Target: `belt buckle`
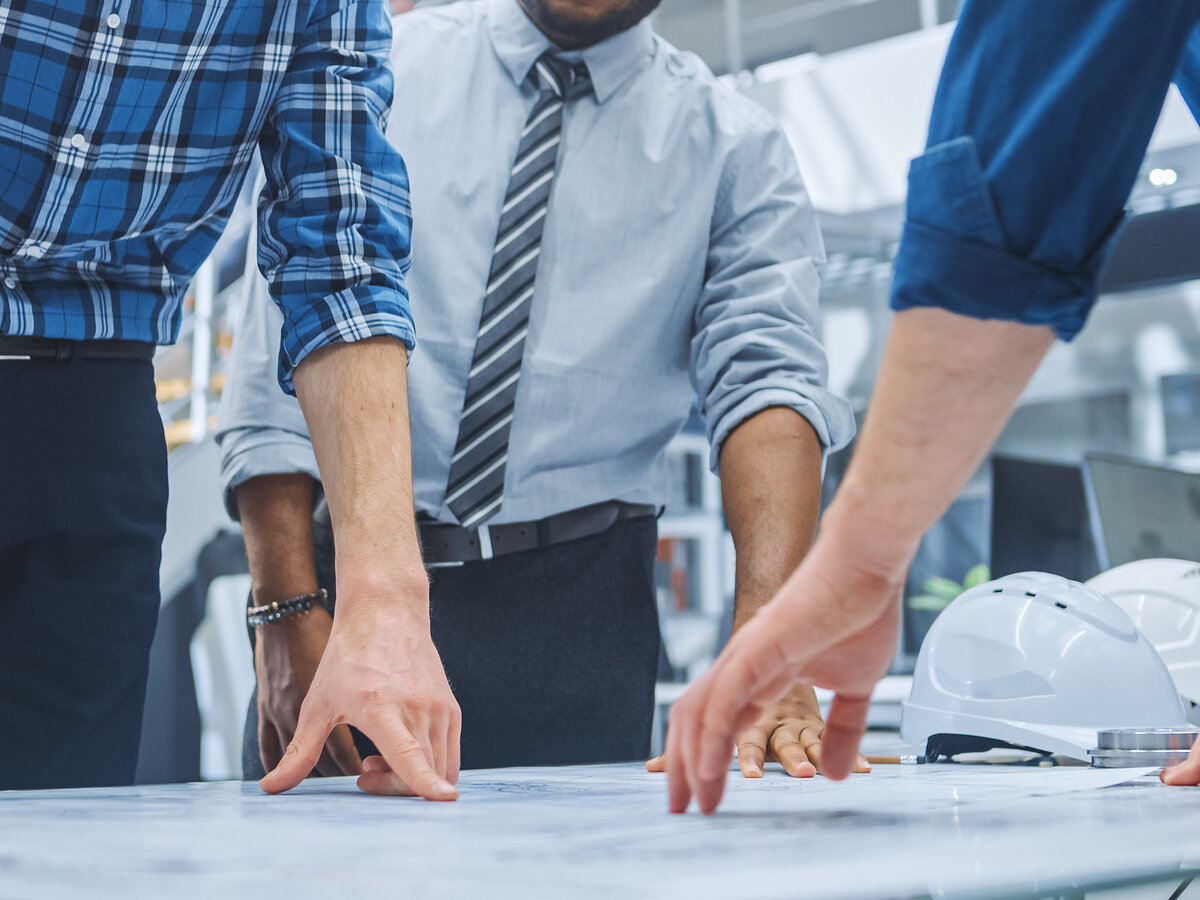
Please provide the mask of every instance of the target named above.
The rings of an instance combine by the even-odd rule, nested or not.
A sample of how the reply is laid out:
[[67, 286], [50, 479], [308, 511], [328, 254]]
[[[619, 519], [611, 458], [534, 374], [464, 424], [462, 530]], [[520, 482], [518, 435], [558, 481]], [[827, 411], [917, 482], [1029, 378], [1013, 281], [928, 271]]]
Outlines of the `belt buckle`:
[[476, 532], [478, 538], [480, 549], [480, 556], [481, 560], [488, 560], [494, 557], [489, 525], [484, 524], [477, 527]]

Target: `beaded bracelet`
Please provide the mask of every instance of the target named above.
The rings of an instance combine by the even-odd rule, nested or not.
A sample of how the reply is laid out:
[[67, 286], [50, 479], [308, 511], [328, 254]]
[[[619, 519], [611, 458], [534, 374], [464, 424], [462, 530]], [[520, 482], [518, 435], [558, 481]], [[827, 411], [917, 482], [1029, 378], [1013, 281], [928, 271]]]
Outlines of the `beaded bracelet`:
[[297, 596], [284, 601], [277, 601], [260, 606], [247, 608], [247, 622], [249, 626], [255, 627], [271, 623], [283, 619], [305, 614], [312, 610], [314, 602], [324, 604], [328, 593], [322, 588], [313, 593]]

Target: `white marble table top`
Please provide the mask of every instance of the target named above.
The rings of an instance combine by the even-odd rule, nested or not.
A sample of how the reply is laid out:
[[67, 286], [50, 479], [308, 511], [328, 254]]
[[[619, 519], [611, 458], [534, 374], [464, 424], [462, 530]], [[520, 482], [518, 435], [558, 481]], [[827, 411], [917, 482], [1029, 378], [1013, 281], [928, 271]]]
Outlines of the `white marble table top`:
[[262, 898], [355, 897], [686, 897], [691, 898], [772, 897], [1029, 896], [1184, 875], [1200, 867], [1200, 788], [1166, 788], [1151, 775], [1118, 787], [1100, 786], [1139, 772], [987, 766], [877, 766], [875, 772], [838, 785], [824, 779], [792, 780], [773, 766], [760, 782], [732, 776], [725, 801], [714, 817], [668, 815], [665, 779], [634, 765], [464, 772], [459, 802], [447, 804], [363, 795], [350, 779], [311, 780], [289, 795], [268, 798], [253, 785], [232, 782], [116, 789], [0, 793], [0, 897], [177, 897]]

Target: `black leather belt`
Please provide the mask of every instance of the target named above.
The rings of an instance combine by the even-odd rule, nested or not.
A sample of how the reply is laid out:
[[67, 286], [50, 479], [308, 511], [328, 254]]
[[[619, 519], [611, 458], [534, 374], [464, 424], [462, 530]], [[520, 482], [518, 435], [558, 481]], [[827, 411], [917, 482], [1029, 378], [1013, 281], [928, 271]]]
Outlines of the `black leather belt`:
[[152, 360], [157, 346], [147, 342], [128, 340], [86, 340], [82, 341], [34, 337], [0, 335], [0, 361], [43, 359], [65, 361], [74, 358], [95, 359]]
[[657, 508], [651, 505], [608, 501], [576, 509], [535, 521], [468, 528], [418, 519], [418, 523], [424, 559], [428, 565], [435, 566], [482, 560], [509, 554], [548, 547], [565, 542], [599, 534], [620, 520], [657, 515]]
[[[654, 505], [607, 501], [554, 515], [537, 521], [470, 528], [435, 522], [422, 515], [417, 518], [424, 559], [429, 566], [445, 566], [483, 560], [514, 553], [548, 547], [561, 543], [600, 534], [620, 520], [657, 515], [659, 511]], [[314, 514], [314, 520], [318, 527], [329, 528], [329, 515], [326, 503], [322, 498]]]

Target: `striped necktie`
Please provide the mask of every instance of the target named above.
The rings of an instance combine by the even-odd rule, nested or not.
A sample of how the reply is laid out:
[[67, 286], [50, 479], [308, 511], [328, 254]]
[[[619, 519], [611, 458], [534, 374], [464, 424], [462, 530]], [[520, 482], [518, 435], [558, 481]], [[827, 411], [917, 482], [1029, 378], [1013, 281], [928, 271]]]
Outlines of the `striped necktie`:
[[581, 97], [592, 87], [585, 64], [572, 66], [548, 52], [537, 61], [530, 74], [540, 93], [523, 130], [502, 210], [448, 483], [446, 502], [463, 527], [475, 527], [484, 523], [501, 508], [510, 431], [547, 208], [555, 172], [565, 102]]

